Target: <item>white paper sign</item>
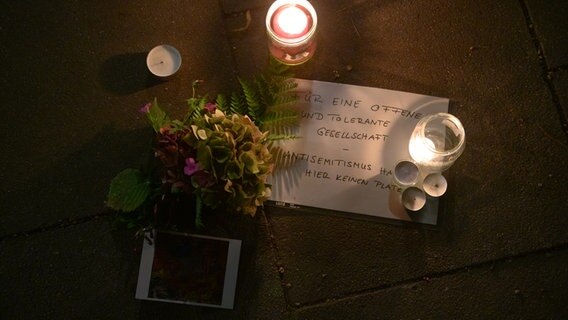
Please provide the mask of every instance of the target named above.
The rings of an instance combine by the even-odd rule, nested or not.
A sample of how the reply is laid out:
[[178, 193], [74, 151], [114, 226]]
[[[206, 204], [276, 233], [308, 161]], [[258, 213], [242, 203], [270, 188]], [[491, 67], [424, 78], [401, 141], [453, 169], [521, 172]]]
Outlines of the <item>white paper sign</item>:
[[296, 133], [302, 138], [295, 140], [287, 140], [280, 143], [278, 157], [279, 167], [270, 181], [273, 185], [272, 200], [281, 205], [285, 203], [394, 219], [414, 221], [430, 224], [437, 224], [438, 201], [431, 201], [421, 212], [409, 214], [405, 211], [399, 199], [402, 190], [391, 183], [394, 164], [403, 159], [409, 159], [408, 142], [413, 129], [418, 121], [426, 114], [448, 111], [449, 99], [375, 88], [307, 80], [297, 80], [301, 120]]

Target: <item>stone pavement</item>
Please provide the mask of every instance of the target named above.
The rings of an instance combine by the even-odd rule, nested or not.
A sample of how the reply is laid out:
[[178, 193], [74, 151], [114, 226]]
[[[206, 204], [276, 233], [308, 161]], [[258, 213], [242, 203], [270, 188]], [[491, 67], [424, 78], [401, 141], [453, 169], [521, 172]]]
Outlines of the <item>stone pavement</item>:
[[[219, 310], [134, 300], [141, 245], [130, 230], [113, 228], [114, 216], [104, 205], [109, 180], [123, 168], [142, 165], [150, 152], [152, 132], [136, 109], [155, 96], [174, 114], [191, 94], [191, 81], [204, 79], [203, 93], [227, 92], [236, 85], [237, 76], [248, 77], [262, 69], [268, 56], [264, 20], [270, 0], [177, 1], [85, 1], [71, 0], [37, 1], [0, 1], [0, 57], [3, 62], [0, 97], [3, 104], [0, 131], [3, 150], [0, 160], [0, 319], [477, 319], [568, 319], [568, 215], [568, 19], [568, 1], [508, 0], [312, 1], [319, 18], [318, 50], [311, 62], [293, 69], [297, 77], [390, 89], [451, 98], [450, 111], [463, 121], [468, 138], [466, 151], [449, 172], [449, 191], [436, 229], [412, 225], [399, 226], [318, 213], [269, 208], [252, 220], [236, 216], [223, 235], [243, 239], [235, 310]], [[147, 50], [160, 43], [170, 43], [181, 51], [184, 64], [174, 80], [159, 83], [148, 76], [144, 63]]]

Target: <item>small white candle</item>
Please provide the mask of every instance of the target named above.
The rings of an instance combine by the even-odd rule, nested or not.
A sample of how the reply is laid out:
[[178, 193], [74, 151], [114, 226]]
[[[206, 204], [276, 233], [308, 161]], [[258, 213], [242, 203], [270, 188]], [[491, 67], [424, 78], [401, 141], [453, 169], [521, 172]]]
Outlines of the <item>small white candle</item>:
[[411, 185], [415, 183], [418, 179], [419, 173], [419, 168], [413, 161], [404, 160], [397, 163], [395, 167], [394, 173], [394, 177], [396, 182], [401, 185]]
[[411, 211], [417, 211], [423, 208], [426, 202], [426, 197], [425, 193], [421, 189], [414, 187], [409, 187], [402, 192], [402, 196], [401, 200], [404, 207]]
[[432, 173], [425, 177], [423, 184], [423, 188], [426, 193], [427, 194], [432, 197], [439, 197], [443, 195], [447, 190], [447, 181], [444, 176], [440, 173]]
[[181, 56], [179, 52], [175, 47], [168, 45], [160, 45], [155, 47], [149, 52], [146, 60], [149, 71], [154, 75], [161, 78], [165, 78], [169, 77], [173, 75], [177, 72], [181, 65]]

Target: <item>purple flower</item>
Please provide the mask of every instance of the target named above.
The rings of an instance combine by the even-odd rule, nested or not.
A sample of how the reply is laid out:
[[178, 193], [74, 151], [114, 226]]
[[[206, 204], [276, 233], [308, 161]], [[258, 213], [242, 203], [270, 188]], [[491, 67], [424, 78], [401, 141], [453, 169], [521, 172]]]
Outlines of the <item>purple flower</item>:
[[190, 176], [194, 174], [195, 172], [199, 171], [199, 166], [196, 162], [194, 158], [190, 157], [185, 159], [185, 163], [184, 172], [185, 175]]
[[212, 103], [211, 104], [210, 102], [205, 104], [204, 109], [208, 111], [209, 113], [213, 114], [215, 112], [216, 108], [216, 104]]
[[139, 112], [144, 113], [149, 113], [151, 105], [153, 105], [149, 102], [148, 102], [139, 109]]

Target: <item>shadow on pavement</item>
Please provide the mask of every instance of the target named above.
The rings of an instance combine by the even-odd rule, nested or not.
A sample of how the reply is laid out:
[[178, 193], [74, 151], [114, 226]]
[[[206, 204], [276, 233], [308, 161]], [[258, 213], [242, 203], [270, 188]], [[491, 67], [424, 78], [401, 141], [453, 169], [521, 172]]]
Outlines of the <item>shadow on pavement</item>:
[[136, 53], [127, 53], [115, 55], [104, 61], [100, 69], [99, 76], [99, 81], [104, 88], [110, 92], [119, 95], [126, 95], [141, 91], [164, 82], [165, 81], [155, 77], [147, 70], [146, 61], [147, 52], [138, 52]]

